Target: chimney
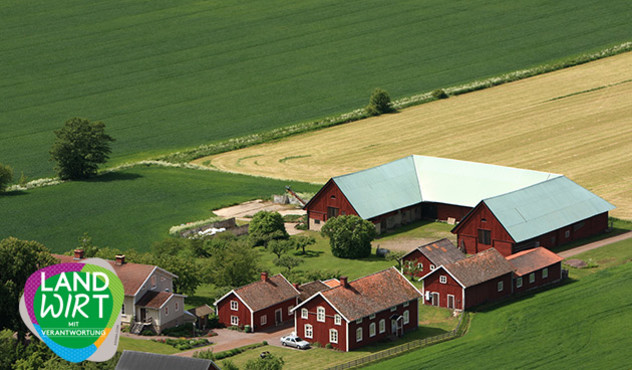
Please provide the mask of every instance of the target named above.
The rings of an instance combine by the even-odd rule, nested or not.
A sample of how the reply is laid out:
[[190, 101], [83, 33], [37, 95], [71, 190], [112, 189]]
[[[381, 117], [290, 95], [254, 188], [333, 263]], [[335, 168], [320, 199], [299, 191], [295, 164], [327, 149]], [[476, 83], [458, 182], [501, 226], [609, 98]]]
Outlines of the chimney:
[[342, 276], [339, 278], [340, 284], [340, 286], [345, 287], [345, 288], [348, 287], [347, 277], [346, 276]]
[[261, 275], [261, 281], [267, 282], [268, 280], [268, 273], [266, 272], [262, 272]]
[[296, 290], [299, 290], [299, 284], [298, 283], [294, 283], [292, 284]]
[[121, 266], [121, 265], [125, 264], [125, 255], [117, 255], [115, 256], [116, 264], [117, 266]]
[[84, 258], [84, 250], [82, 249], [75, 249], [74, 252], [74, 260], [80, 260]]

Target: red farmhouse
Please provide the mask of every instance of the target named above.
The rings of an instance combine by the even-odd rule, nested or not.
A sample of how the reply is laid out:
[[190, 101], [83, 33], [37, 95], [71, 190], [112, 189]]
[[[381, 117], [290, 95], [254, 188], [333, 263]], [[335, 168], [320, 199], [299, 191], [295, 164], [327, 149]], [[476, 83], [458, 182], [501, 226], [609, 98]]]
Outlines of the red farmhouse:
[[339, 286], [317, 293], [303, 302], [295, 308], [295, 333], [311, 343], [318, 342], [322, 345], [330, 343], [333, 347], [343, 351], [349, 351], [386, 338], [400, 336], [405, 332], [416, 329], [418, 325], [418, 300], [422, 295], [395, 267], [349, 282], [345, 277], [341, 277]]
[[603, 232], [608, 228], [608, 211], [615, 208], [609, 203], [564, 177], [557, 177], [550, 180], [519, 190], [483, 200], [451, 231], [457, 235], [459, 247], [470, 255], [493, 247], [506, 256], [542, 245], [553, 247]]
[[298, 303], [299, 291], [280, 274], [270, 277], [264, 271], [261, 275], [261, 280], [233, 290], [222, 297], [214, 303], [220, 323], [229, 326], [237, 326], [242, 327], [249, 325], [255, 331], [275, 326], [292, 319], [292, 310]]
[[512, 294], [513, 266], [496, 250], [492, 248], [473, 256], [447, 265], [442, 265], [425, 275], [422, 279], [424, 283], [424, 298], [427, 304], [453, 309], [462, 310], [490, 301], [497, 300]]
[[513, 292], [517, 293], [558, 282], [562, 279], [562, 269], [561, 262], [563, 258], [543, 247], [539, 247], [534, 249], [523, 251], [507, 257], [508, 262], [514, 267], [514, 285]]
[[444, 238], [440, 240], [420, 246], [407, 253], [401, 258], [403, 266], [413, 273], [417, 277], [421, 277], [433, 270], [438, 266], [453, 263], [466, 258], [465, 254], [456, 248], [449, 240]]

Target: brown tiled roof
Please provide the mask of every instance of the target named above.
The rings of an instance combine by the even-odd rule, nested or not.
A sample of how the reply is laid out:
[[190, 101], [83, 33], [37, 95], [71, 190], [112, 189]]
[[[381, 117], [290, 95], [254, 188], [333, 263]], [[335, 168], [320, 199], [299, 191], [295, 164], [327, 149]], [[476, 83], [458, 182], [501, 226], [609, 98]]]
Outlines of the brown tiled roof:
[[154, 308], [158, 309], [170, 298], [175, 294], [169, 292], [165, 292], [147, 291], [142, 297], [136, 304], [136, 306]]
[[323, 281], [324, 284], [331, 288], [333, 288], [339, 285], [340, 283], [341, 282], [337, 279], [334, 278], [330, 279]]
[[330, 286], [320, 281], [314, 281], [300, 285], [298, 289], [300, 293], [299, 300], [303, 301], [310, 297], [318, 292], [328, 290], [330, 289]]
[[514, 267], [516, 275], [521, 276], [541, 269], [550, 266], [563, 260], [563, 258], [548, 249], [542, 247], [538, 247], [533, 249], [522, 251], [513, 255], [506, 257], [510, 264]]
[[422, 297], [418, 290], [413, 287], [412, 284], [393, 267], [386, 270], [369, 275], [348, 283], [347, 287], [339, 286], [320, 293], [347, 319], [353, 321], [390, 308], [403, 303]]
[[273, 305], [299, 296], [297, 290], [280, 274], [267, 278], [267, 281], [260, 280], [234, 290], [234, 291], [244, 302], [244, 303], [254, 311], [258, 311]]
[[466, 258], [465, 254], [458, 249], [452, 242], [445, 238], [440, 240], [420, 246], [408, 253], [407, 255], [417, 250], [418, 250], [432, 262], [436, 266], [450, 264]]
[[210, 314], [214, 314], [215, 310], [206, 304], [192, 309], [190, 309], [188, 311], [198, 317], [202, 317]]
[[[134, 296], [141, 286], [149, 276], [156, 266], [150, 265], [130, 263], [125, 263], [122, 265], [117, 265], [115, 261], [108, 261], [113, 267], [124, 287], [124, 294], [127, 296]], [[71, 256], [53, 254], [53, 257], [59, 259], [61, 263], [74, 263], [81, 262], [84, 260], [76, 260]]]
[[473, 256], [444, 266], [444, 268], [460, 281], [466, 287], [470, 287], [498, 277], [505, 274], [513, 272], [513, 266], [493, 247], [488, 249]]

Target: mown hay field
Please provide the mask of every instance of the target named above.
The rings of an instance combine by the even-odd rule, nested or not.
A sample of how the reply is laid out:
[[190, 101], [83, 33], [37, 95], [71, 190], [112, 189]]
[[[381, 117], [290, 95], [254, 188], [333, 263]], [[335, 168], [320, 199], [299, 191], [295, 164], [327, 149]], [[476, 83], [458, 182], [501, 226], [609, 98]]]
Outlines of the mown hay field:
[[630, 6], [627, 2], [583, 0], [532, 0], [516, 2], [501, 0], [475, 0], [464, 2], [445, 2], [410, 0], [387, 2], [375, 0], [234, 1], [161, 0], [151, 1], [105, 0], [97, 2], [73, 0], [4, 0], [0, 6], [1, 31], [0, 46], [0, 161], [31, 178], [53, 175], [53, 164], [48, 161], [54, 131], [74, 115], [106, 122], [109, 133], [118, 140], [113, 145], [113, 164], [134, 160], [344, 112], [363, 106], [374, 87], [386, 88], [396, 98], [548, 62], [631, 40]]
[[632, 111], [632, 53], [627, 53], [586, 64], [492, 88], [406, 109], [398, 113], [385, 115], [219, 155], [198, 159], [196, 163], [207, 164], [225, 171], [321, 183], [333, 176], [363, 169], [413, 154], [434, 156], [496, 164], [563, 174], [617, 206], [611, 215], [628, 219], [632, 218]]

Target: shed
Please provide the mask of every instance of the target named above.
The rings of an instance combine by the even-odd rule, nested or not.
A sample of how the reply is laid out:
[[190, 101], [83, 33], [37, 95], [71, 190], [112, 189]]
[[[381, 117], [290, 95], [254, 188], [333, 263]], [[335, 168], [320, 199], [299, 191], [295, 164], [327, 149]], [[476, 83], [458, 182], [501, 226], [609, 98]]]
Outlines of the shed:
[[211, 370], [220, 369], [213, 361], [204, 359], [193, 358], [159, 354], [124, 350], [115, 369], [118, 370], [144, 370], [148, 369], [155, 370], [171, 370], [176, 369], [199, 370]]

